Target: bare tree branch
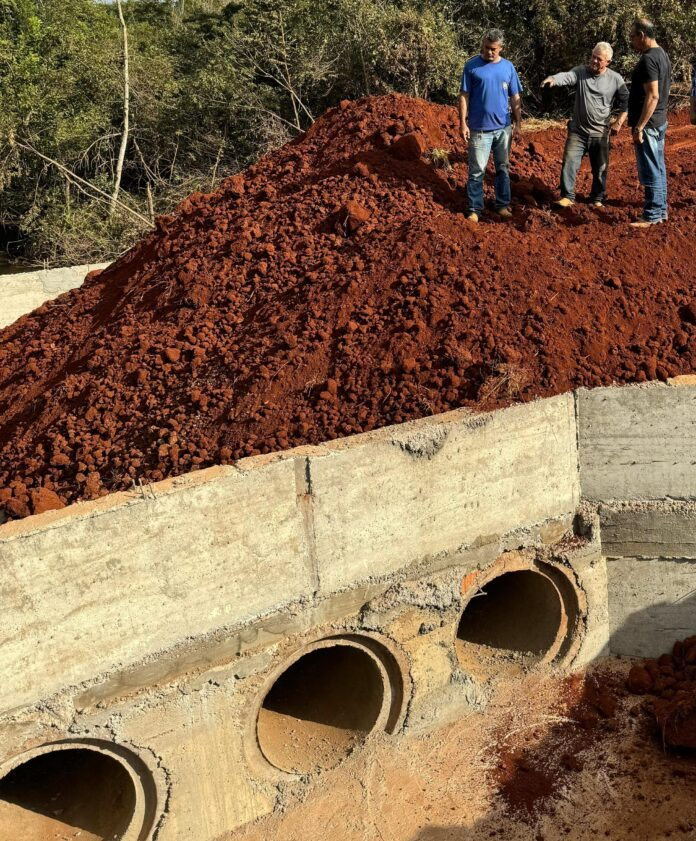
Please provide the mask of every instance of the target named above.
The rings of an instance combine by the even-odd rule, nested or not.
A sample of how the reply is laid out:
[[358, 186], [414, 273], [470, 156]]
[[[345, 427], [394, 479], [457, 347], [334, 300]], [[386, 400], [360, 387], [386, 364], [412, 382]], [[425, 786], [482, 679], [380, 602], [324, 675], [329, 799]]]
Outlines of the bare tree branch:
[[123, 12], [121, 0], [117, 0], [117, 7], [122, 29], [123, 39], [124, 92], [124, 111], [123, 130], [116, 170], [114, 188], [109, 215], [113, 216], [117, 205], [128, 139], [129, 127], [130, 94], [129, 85], [129, 67], [128, 34], [127, 28]]
[[[114, 200], [113, 197], [79, 176], [57, 161], [43, 154], [29, 144], [16, 139], [15, 141], [16, 145], [33, 153], [45, 161], [53, 165], [66, 175], [71, 178], [76, 185], [82, 185], [95, 193], [108, 199], [110, 203]], [[116, 204], [124, 210], [137, 218], [146, 224], [149, 228], [154, 229], [155, 225], [145, 217], [116, 198]]]

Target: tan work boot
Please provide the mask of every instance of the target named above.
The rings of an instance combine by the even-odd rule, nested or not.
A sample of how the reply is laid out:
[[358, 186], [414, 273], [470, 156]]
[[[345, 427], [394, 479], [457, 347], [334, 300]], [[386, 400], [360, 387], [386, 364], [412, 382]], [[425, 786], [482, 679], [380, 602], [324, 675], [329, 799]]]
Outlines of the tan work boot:
[[630, 223], [630, 226], [635, 228], [642, 229], [649, 228], [655, 225], [663, 224], [662, 223], [663, 220], [656, 220], [652, 221], [646, 220], [639, 220]]
[[513, 215], [510, 207], [503, 207], [495, 211], [499, 218], [506, 220], [512, 218]]
[[553, 202], [555, 207], [564, 208], [568, 208], [574, 205], [574, 201], [566, 197], [560, 199]]

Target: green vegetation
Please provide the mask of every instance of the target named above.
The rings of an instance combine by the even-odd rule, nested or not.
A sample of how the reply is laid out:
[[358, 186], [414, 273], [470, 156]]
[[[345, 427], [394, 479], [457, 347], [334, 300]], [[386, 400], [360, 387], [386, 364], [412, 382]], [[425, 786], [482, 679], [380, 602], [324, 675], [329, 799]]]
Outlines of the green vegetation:
[[[58, 264], [110, 258], [120, 253], [148, 228], [155, 214], [167, 211], [192, 190], [211, 190], [224, 178], [307, 128], [318, 114], [341, 99], [393, 91], [454, 103], [463, 60], [477, 52], [481, 30], [498, 25], [507, 32], [506, 54], [516, 62], [527, 90], [525, 108], [539, 115], [550, 105], [539, 97], [538, 82], [547, 74], [583, 61], [596, 40], [609, 40], [616, 46], [615, 67], [626, 72], [635, 60], [628, 48], [627, 31], [637, 9], [624, 0], [411, 0], [122, 0], [128, 40], [129, 130], [117, 204], [112, 207], [124, 122], [125, 86], [123, 32], [116, 3], [81, 0], [0, 0], [0, 229], [27, 258]], [[660, 40], [672, 54], [678, 80], [685, 78], [696, 29], [693, 0], [652, 0], [644, 8], [660, 25]]]

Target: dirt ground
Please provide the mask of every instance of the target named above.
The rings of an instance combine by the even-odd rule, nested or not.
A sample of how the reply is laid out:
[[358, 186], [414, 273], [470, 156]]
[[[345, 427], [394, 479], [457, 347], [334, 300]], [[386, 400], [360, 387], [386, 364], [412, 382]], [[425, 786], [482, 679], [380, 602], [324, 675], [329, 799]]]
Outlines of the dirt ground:
[[644, 699], [629, 694], [624, 687], [631, 661], [611, 659], [575, 675], [529, 674], [501, 685], [485, 712], [471, 712], [454, 723], [428, 734], [375, 738], [336, 769], [319, 775], [310, 785], [287, 784], [277, 812], [238, 832], [225, 836], [225, 841], [316, 841], [335, 838], [350, 841], [478, 841], [495, 838], [511, 841], [585, 841], [590, 838], [639, 841], [663, 839], [696, 839], [696, 753], [666, 752]]

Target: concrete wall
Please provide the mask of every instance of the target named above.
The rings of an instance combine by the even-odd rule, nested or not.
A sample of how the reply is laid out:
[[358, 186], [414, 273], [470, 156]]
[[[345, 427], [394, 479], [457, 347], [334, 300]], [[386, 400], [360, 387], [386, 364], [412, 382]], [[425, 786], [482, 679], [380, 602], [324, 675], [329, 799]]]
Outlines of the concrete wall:
[[696, 633], [696, 429], [696, 382], [688, 375], [665, 383], [578, 392], [578, 433], [582, 495], [598, 502], [602, 545], [607, 561], [610, 648], [613, 653], [638, 656], [656, 656], [670, 649], [675, 640]]
[[[402, 665], [400, 673], [410, 687], [403, 699], [411, 727], [426, 727], [462, 708], [486, 703], [487, 687], [461, 671], [453, 649], [462, 603], [464, 577], [489, 566], [507, 552], [527, 547], [530, 565], [536, 557], [567, 570], [568, 558], [553, 556], [553, 544], [570, 535], [579, 497], [574, 400], [572, 394], [483, 415], [460, 411], [327, 444], [243, 460], [234, 467], [217, 467], [153, 485], [139, 492], [117, 494], [0, 526], [0, 640], [0, 672], [14, 676], [0, 685], [0, 766], [58, 737], [108, 738], [166, 774], [157, 791], [157, 810], [168, 804], [157, 838], [207, 841], [274, 808], [282, 777], [259, 758], [252, 731], [256, 708], [272, 675], [308, 641], [342, 632], [376, 635]], [[596, 544], [579, 552], [576, 576], [593, 607], [589, 619], [586, 595], [577, 619], [587, 631], [587, 647], [572, 652], [585, 662], [606, 646], [605, 570]]]
[[52, 299], [69, 290], [80, 286], [88, 272], [106, 267], [109, 263], [99, 263], [47, 270], [46, 269], [9, 275], [0, 275], [0, 329], [12, 323], [20, 317], [38, 307], [46, 301]]
[[464, 411], [276, 456], [245, 459], [236, 467], [222, 467], [153, 485], [147, 494], [115, 494], [96, 503], [86, 503], [0, 526], [0, 568], [4, 605], [0, 621], [0, 672], [17, 674], [17, 679], [0, 687], [0, 711], [33, 701], [38, 687], [47, 694], [152, 653], [184, 637], [248, 620], [301, 596], [326, 595], [466, 547], [492, 542], [502, 533], [574, 512], [579, 499], [572, 396], [563, 396], [475, 418]]
[[0, 528], [0, 566], [2, 570], [3, 611], [0, 615], [0, 672], [14, 675], [14, 681], [4, 683], [0, 696], [0, 711], [31, 702], [66, 685], [76, 684], [193, 635], [262, 614], [313, 589], [307, 567], [303, 523], [297, 512], [294, 464], [290, 459], [243, 472], [232, 468], [214, 468], [206, 475], [152, 489], [153, 497], [116, 494], [104, 505], [78, 504], [65, 516], [49, 514]]
[[696, 498], [696, 385], [681, 385], [676, 381], [672, 384], [655, 384], [578, 391], [578, 432], [580, 463], [580, 479], [584, 498], [597, 500], [620, 499], [629, 500], [675, 498]]
[[433, 422], [399, 425], [383, 435], [337, 442], [322, 455], [309, 459], [318, 576], [322, 587], [329, 590], [350, 586], [371, 576], [388, 574], [441, 553], [451, 553], [492, 536], [573, 511], [579, 500], [573, 402], [570, 394], [475, 417], [459, 411], [443, 415]]
[[477, 416], [463, 410], [333, 442], [250, 459], [159, 483], [136, 493], [120, 494], [0, 526], [0, 673], [14, 676], [0, 685], [0, 777], [7, 762], [55, 738], [103, 738], [127, 748], [160, 773], [157, 785], [158, 839], [209, 841], [275, 807], [288, 779], [264, 763], [255, 744], [253, 724], [260, 699], [282, 664], [312, 641], [342, 633], [368, 635], [390, 650], [406, 681], [404, 727], [423, 728], [486, 703], [490, 687], [457, 663], [455, 636], [468, 582], [509, 561], [554, 567], [578, 591], [577, 641], [564, 662], [582, 664], [606, 652], [610, 629], [613, 650], [628, 653], [662, 653], [677, 637], [695, 633], [696, 494], [691, 461], [695, 461], [696, 385], [659, 385], [574, 393]]

